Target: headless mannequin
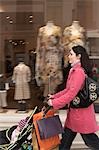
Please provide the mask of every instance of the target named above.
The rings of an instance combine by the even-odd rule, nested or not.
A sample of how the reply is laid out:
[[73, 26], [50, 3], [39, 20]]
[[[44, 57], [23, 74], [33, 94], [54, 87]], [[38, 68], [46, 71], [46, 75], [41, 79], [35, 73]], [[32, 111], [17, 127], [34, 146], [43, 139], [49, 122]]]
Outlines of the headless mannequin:
[[80, 26], [79, 21], [73, 21], [71, 27], [75, 29], [74, 30], [80, 31], [79, 30], [83, 31], [83, 28]]
[[[72, 37], [74, 34], [75, 38], [79, 38], [81, 39], [82, 38], [83, 40], [84, 36], [84, 32], [85, 32], [84, 28], [80, 26], [79, 21], [73, 21], [72, 25], [71, 26]], [[77, 36], [78, 37], [76, 37], [76, 36]], [[71, 40], [72, 40], [72, 39], [71, 38]]]
[[74, 46], [80, 44], [78, 45], [84, 46], [85, 44], [85, 32], [84, 28], [80, 26], [79, 21], [73, 21], [71, 26], [65, 28], [63, 35], [64, 37], [63, 41], [64, 45], [69, 46], [70, 45]]
[[30, 82], [31, 78], [31, 73], [30, 68], [26, 65], [25, 65], [23, 61], [20, 61], [18, 65], [16, 66], [15, 67], [13, 72], [13, 76], [12, 79], [14, 83], [15, 81], [15, 92], [14, 99], [18, 101], [19, 107], [20, 107], [22, 103], [23, 107], [19, 108], [18, 107], [18, 111], [24, 111], [22, 112], [26, 111], [26, 100], [29, 99], [30, 99], [30, 91], [28, 82]]
[[[54, 21], [48, 21], [45, 26], [41, 27], [39, 30], [39, 32], [37, 40], [37, 46], [36, 53], [37, 51], [36, 60], [36, 76], [37, 85], [40, 86], [40, 89], [43, 85], [43, 96], [46, 97], [48, 95], [49, 91], [49, 81], [51, 86], [50, 91], [51, 93], [55, 93], [55, 90], [58, 84], [60, 84], [62, 81], [62, 75], [61, 66], [62, 56], [63, 50], [60, 44], [61, 36], [62, 36], [62, 32], [60, 27], [55, 25], [53, 22]], [[54, 85], [53, 83], [54, 80]]]
[[7, 111], [5, 108], [7, 107], [7, 100], [6, 99], [7, 95], [7, 91], [9, 88], [8, 83], [6, 83], [6, 79], [4, 75], [2, 74], [0, 74], [0, 113], [2, 113], [3, 111], [3, 113]]
[[63, 43], [65, 51], [65, 60], [68, 60], [67, 56], [69, 49], [71, 49], [73, 46], [80, 45], [85, 47], [85, 43], [86, 45], [85, 41], [86, 37], [85, 36], [85, 30], [81, 25], [80, 27], [79, 21], [74, 21], [73, 20], [72, 25], [69, 26], [64, 29], [63, 36]]
[[54, 25], [53, 21], [48, 21], [45, 27], [45, 32], [48, 36], [52, 35], [54, 28], [55, 25]]
[[[53, 22], [54, 21], [48, 21], [45, 26], [40, 28], [39, 31], [37, 41], [37, 46], [36, 51], [40, 51], [38, 50], [42, 47], [46, 47], [45, 48], [49, 46], [54, 46], [58, 44], [60, 39], [62, 35], [62, 32], [60, 27], [55, 25]], [[59, 39], [58, 41], [56, 37], [56, 35]]]

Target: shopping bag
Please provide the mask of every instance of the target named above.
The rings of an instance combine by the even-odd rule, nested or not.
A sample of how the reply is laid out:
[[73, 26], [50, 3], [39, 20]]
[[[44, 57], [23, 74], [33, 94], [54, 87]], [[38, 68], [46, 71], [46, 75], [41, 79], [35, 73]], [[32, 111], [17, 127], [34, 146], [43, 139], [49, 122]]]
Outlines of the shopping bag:
[[[36, 136], [36, 133], [34, 131], [32, 137], [33, 141], [32, 139], [33, 150], [39, 150], [38, 143]], [[59, 150], [59, 146], [57, 146], [51, 149], [52, 150]], [[45, 150], [45, 149], [46, 148], [42, 149]]]
[[[35, 132], [37, 140], [38, 146], [38, 150], [51, 150], [57, 147], [60, 143], [60, 139], [59, 135], [54, 136], [47, 139], [41, 139], [39, 132], [38, 125], [37, 124], [37, 120], [40, 120], [43, 116], [43, 112], [39, 112], [39, 113], [33, 115], [33, 125], [34, 123]], [[54, 115], [56, 111], [54, 110], [49, 110], [46, 115], [46, 119], [48, 117], [50, 117]], [[34, 139], [33, 142], [34, 144]]]
[[47, 118], [45, 117], [39, 120], [37, 120], [37, 123], [40, 135], [41, 139], [46, 139], [54, 136], [60, 134], [62, 134], [64, 130], [61, 123], [60, 119], [58, 115], [54, 115], [56, 116], [52, 116]]

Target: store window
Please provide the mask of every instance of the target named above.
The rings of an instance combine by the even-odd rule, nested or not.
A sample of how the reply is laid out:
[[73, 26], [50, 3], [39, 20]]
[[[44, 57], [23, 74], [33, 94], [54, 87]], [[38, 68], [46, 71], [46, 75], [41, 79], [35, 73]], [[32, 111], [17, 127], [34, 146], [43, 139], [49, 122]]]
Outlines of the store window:
[[79, 21], [80, 25], [84, 28], [86, 36], [86, 45], [90, 58], [94, 65], [93, 66], [93, 72], [95, 68], [96, 70], [95, 78], [99, 83], [99, 28], [99, 21], [98, 17], [99, 11], [99, 1], [97, 0], [43, 0], [0, 0], [0, 73], [2, 73], [6, 74], [7, 78], [12, 77], [14, 67], [17, 65], [20, 58], [24, 59], [24, 62], [31, 68], [32, 76], [33, 81], [35, 78], [35, 64], [36, 60], [37, 40], [40, 28], [46, 25], [48, 21], [52, 21], [57, 26], [61, 27], [62, 33], [63, 34], [64, 29], [72, 24], [73, 21]]

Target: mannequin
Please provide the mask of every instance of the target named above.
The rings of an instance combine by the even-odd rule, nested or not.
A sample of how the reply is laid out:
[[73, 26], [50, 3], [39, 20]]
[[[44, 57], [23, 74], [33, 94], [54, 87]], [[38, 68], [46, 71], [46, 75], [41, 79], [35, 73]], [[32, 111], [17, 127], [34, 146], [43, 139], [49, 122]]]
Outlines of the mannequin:
[[61, 40], [62, 32], [60, 27], [55, 25], [53, 22], [54, 21], [48, 21], [46, 25], [40, 28], [38, 32], [37, 44], [36, 55], [36, 75], [35, 75], [38, 87], [39, 85], [43, 90], [43, 96], [46, 97], [50, 91], [50, 93], [55, 93], [55, 91], [58, 85], [61, 84], [62, 80], [63, 80], [62, 69], [61, 67], [62, 65], [63, 49], [61, 44]]
[[85, 46], [85, 40], [86, 38], [85, 33], [85, 29], [81, 26], [80, 25], [79, 21], [74, 21], [73, 20], [72, 25], [69, 26], [64, 29], [63, 36], [63, 43], [65, 50], [65, 56], [66, 58], [65, 59], [67, 60], [67, 54], [69, 49], [74, 46], [78, 45]]
[[[58, 44], [58, 40], [57, 40], [58, 37], [60, 41], [62, 34], [61, 28], [58, 26], [54, 25], [53, 21], [48, 21], [45, 26], [40, 28], [38, 32], [37, 43], [37, 49], [38, 51], [41, 47], [42, 46], [50, 46], [52, 45], [55, 46], [53, 45]], [[56, 42], [55, 44], [55, 40], [54, 42], [51, 38], [52, 38], [53, 36], [56, 41]], [[57, 38], [56, 37], [57, 35]]]
[[79, 21], [73, 21], [71, 26], [65, 28], [63, 33], [64, 39], [63, 38], [64, 45], [68, 45], [71, 44], [72, 45], [73, 43], [73, 46], [78, 44], [79, 45], [84, 46], [85, 44], [85, 32], [84, 28], [80, 26]]
[[[25, 65], [23, 61], [20, 61], [18, 65], [14, 67], [14, 69], [12, 79], [15, 84], [15, 92], [14, 99], [17, 100], [18, 100], [19, 105], [22, 104], [23, 104], [23, 107], [25, 106], [24, 104], [26, 104], [26, 100], [29, 99], [30, 99], [30, 92], [29, 83], [31, 79], [31, 72], [29, 66]], [[26, 111], [26, 108], [21, 108], [23, 109], [19, 108], [18, 107], [18, 111]]]
[[7, 90], [9, 90], [9, 85], [6, 81], [6, 77], [5, 79], [4, 74], [0, 74], [0, 113], [4, 113], [8, 111], [6, 109], [8, 104], [7, 103], [6, 96], [7, 98]]

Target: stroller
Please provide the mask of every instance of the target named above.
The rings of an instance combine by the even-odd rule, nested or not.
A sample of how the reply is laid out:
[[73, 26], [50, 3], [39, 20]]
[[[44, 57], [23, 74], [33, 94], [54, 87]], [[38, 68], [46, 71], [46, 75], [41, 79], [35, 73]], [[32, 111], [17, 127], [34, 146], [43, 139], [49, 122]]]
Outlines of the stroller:
[[11, 137], [12, 133], [17, 127], [17, 125], [11, 127], [11, 128], [1, 131], [0, 132], [0, 150], [31, 150], [33, 149], [28, 147], [27, 149], [27, 145], [31, 145], [32, 137], [30, 138], [28, 138], [32, 132], [33, 127], [32, 120], [33, 115], [37, 110], [37, 105], [33, 110], [29, 117], [28, 117], [27, 121], [25, 125], [18, 136], [17, 140], [13, 143], [9, 142], [11, 141]]

